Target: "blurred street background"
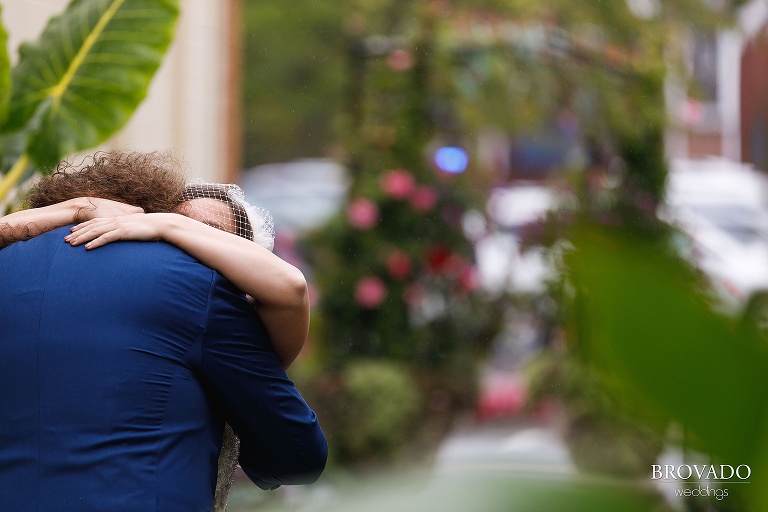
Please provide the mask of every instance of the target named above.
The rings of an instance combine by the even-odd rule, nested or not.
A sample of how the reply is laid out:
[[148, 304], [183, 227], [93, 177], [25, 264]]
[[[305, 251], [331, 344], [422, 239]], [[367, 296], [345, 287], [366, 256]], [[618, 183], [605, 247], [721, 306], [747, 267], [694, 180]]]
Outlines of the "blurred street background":
[[[170, 45], [133, 116], [92, 144], [66, 144], [56, 157], [94, 147], [174, 150], [192, 178], [241, 184], [250, 203], [272, 211], [276, 229], [275, 253], [302, 269], [311, 285], [313, 314], [310, 340], [289, 374], [318, 415], [331, 444], [328, 470], [316, 485], [263, 492], [239, 474], [227, 508], [232, 512], [350, 510], [481, 511], [763, 511], [768, 509], [768, 119], [768, 2], [761, 0], [356, 0], [337, 2], [307, 0], [183, 0]], [[19, 61], [19, 43], [37, 38], [49, 18], [66, 9], [66, 0], [0, 0], [12, 67]], [[24, 183], [48, 161], [20, 142], [12, 99], [3, 142], [3, 173], [21, 185], [0, 189], [0, 203], [10, 209], [23, 195]], [[655, 478], [654, 466], [750, 466], [750, 477]]]

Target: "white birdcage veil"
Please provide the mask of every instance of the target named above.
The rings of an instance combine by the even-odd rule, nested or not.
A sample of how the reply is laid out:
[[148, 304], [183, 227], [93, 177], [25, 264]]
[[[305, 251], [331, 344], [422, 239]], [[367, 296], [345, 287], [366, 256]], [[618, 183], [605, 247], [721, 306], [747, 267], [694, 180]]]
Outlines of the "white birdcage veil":
[[[275, 234], [273, 217], [268, 210], [251, 205], [245, 200], [244, 192], [238, 185], [230, 184], [207, 183], [200, 180], [195, 180], [186, 185], [182, 200], [186, 202], [184, 209], [192, 216], [216, 227], [233, 232], [239, 236], [253, 241], [271, 251], [274, 246], [274, 238]], [[193, 201], [200, 198], [215, 199], [223, 204], [207, 201]]]

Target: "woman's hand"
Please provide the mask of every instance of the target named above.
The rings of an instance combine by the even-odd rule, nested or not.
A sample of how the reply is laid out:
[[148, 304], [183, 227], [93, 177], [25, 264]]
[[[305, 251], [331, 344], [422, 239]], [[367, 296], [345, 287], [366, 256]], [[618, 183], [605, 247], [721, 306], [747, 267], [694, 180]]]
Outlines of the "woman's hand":
[[144, 241], [158, 240], [162, 239], [164, 231], [167, 227], [171, 217], [176, 214], [158, 213], [147, 214], [141, 213], [132, 213], [113, 217], [97, 218], [79, 224], [71, 228], [71, 233], [63, 239], [73, 246], [85, 244], [86, 249], [93, 249], [115, 241], [125, 240]]
[[29, 239], [59, 227], [100, 217], [113, 217], [119, 215], [132, 214], [144, 212], [141, 208], [110, 200], [91, 197], [79, 197], [62, 202], [42, 207], [18, 211], [0, 218], [0, 249], [16, 242]]
[[83, 222], [98, 218], [103, 218], [140, 213], [144, 212], [143, 208], [112, 200], [94, 197], [82, 197], [74, 200], [76, 212], [74, 216], [75, 222]]

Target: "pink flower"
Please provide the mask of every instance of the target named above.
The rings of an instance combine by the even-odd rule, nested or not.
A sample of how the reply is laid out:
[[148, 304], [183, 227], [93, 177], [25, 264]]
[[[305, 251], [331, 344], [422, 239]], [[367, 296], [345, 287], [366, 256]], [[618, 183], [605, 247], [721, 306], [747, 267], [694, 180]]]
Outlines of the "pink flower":
[[414, 63], [414, 60], [410, 52], [404, 49], [397, 49], [388, 55], [386, 62], [391, 69], [398, 72], [406, 71], [412, 67]]
[[410, 275], [412, 266], [410, 257], [402, 251], [396, 250], [389, 254], [386, 262], [386, 266], [389, 273], [394, 279], [404, 279]]
[[410, 197], [416, 187], [414, 179], [411, 173], [405, 170], [393, 170], [385, 173], [380, 180], [380, 185], [383, 191], [392, 198], [400, 200]]
[[698, 124], [702, 119], [704, 110], [701, 102], [694, 99], [688, 98], [683, 103], [680, 109], [680, 117], [684, 123], [691, 125]]
[[422, 302], [426, 294], [426, 293], [422, 285], [418, 284], [412, 284], [406, 288], [403, 293], [403, 298], [405, 302], [411, 306], [415, 306]]
[[524, 381], [519, 378], [513, 377], [489, 377], [482, 383], [476, 411], [478, 419], [483, 420], [512, 416], [520, 412], [526, 402], [528, 395], [527, 387]]
[[411, 205], [417, 212], [424, 213], [428, 212], [434, 209], [438, 199], [438, 195], [434, 188], [429, 186], [418, 186], [411, 196]]
[[377, 206], [371, 201], [365, 198], [357, 198], [349, 203], [347, 210], [347, 214], [350, 225], [358, 229], [365, 230], [371, 228], [377, 223], [379, 216], [379, 212]]
[[380, 278], [373, 276], [368, 276], [359, 280], [356, 286], [355, 293], [355, 297], [359, 304], [365, 308], [370, 309], [378, 307], [386, 297], [386, 289], [384, 283]]
[[479, 280], [477, 269], [471, 265], [467, 265], [460, 269], [458, 276], [457, 284], [460, 291], [465, 291], [470, 292], [477, 289]]

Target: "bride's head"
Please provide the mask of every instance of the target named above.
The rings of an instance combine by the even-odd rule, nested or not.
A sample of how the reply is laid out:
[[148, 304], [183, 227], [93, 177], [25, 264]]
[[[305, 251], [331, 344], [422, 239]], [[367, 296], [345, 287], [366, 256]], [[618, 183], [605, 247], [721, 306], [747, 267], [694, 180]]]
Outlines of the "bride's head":
[[245, 199], [242, 189], [238, 185], [196, 182], [192, 182], [186, 186], [178, 212], [189, 217], [217, 228], [253, 241], [266, 248], [271, 250], [274, 242], [274, 226], [272, 218], [268, 211], [250, 205]]

